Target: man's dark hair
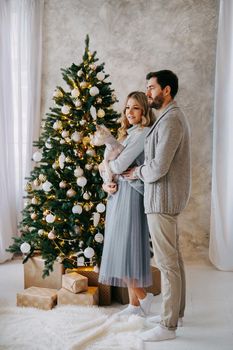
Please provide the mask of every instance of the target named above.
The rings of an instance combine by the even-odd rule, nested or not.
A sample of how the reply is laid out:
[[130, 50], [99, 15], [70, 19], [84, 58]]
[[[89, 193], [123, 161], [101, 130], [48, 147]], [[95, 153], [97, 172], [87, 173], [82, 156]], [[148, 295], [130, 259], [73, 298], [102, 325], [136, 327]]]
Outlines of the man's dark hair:
[[171, 95], [173, 99], [177, 93], [178, 89], [178, 78], [176, 75], [176, 74], [169, 70], [162, 70], [155, 72], [151, 72], [147, 74], [146, 79], [148, 80], [151, 78], [157, 78], [157, 81], [158, 83], [161, 87], [163, 90], [166, 86], [170, 86], [171, 90]]

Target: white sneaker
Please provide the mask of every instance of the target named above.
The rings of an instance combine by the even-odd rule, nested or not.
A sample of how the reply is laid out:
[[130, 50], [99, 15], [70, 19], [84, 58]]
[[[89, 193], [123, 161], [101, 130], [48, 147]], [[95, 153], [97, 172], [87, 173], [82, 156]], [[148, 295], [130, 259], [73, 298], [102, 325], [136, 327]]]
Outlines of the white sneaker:
[[136, 306], [129, 304], [128, 307], [127, 307], [121, 311], [116, 314], [119, 316], [127, 316], [134, 315], [143, 316], [143, 312], [140, 306]]
[[151, 305], [153, 300], [153, 296], [154, 297], [152, 293], [147, 293], [146, 297], [143, 299], [139, 299], [140, 303], [140, 305], [146, 316], [147, 315], [148, 315], [150, 311]]
[[[161, 321], [161, 316], [159, 315], [155, 315], [157, 316], [153, 316], [147, 319], [150, 320], [148, 321], [155, 323], [160, 323]], [[179, 327], [183, 327], [183, 318], [181, 317], [179, 317], [177, 326]]]
[[159, 341], [175, 339], [176, 337], [176, 332], [173, 330], [168, 330], [167, 328], [163, 327], [160, 325], [159, 325], [154, 328], [145, 332], [140, 335], [140, 338], [144, 340], [145, 341]]

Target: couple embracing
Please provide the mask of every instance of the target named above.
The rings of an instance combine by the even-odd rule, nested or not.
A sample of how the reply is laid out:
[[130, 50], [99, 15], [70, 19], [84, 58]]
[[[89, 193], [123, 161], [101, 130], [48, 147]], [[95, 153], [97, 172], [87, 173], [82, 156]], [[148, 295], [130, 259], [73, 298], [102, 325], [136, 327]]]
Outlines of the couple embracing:
[[[182, 322], [185, 306], [185, 275], [183, 262], [179, 248], [178, 216], [187, 204], [190, 192], [190, 134], [188, 122], [184, 115], [174, 100], [178, 90], [178, 78], [171, 70], [162, 70], [147, 74], [147, 86], [146, 93], [136, 91], [129, 94], [120, 120], [121, 126], [118, 131], [118, 139], [124, 148], [116, 159], [109, 161], [108, 165], [112, 173], [116, 175], [116, 182], [104, 183], [103, 188], [109, 195], [107, 205], [105, 233], [105, 239], [99, 278], [100, 283], [116, 286], [128, 287], [130, 304], [123, 311], [119, 312], [119, 316], [135, 314], [145, 316], [149, 314], [153, 296], [143, 289], [151, 284], [149, 237], [150, 232], [155, 262], [161, 272], [162, 298], [161, 314], [151, 318], [155, 323], [155, 328], [144, 332], [141, 336], [144, 341], [158, 341], [176, 338], [177, 324]], [[155, 111], [156, 119], [154, 118], [152, 110]]]

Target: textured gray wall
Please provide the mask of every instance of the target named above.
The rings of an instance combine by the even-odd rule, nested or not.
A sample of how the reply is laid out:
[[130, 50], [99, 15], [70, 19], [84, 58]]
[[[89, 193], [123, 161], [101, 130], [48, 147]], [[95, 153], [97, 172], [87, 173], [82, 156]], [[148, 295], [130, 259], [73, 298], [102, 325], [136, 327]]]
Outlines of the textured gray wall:
[[218, 0], [45, 0], [43, 56], [43, 92], [42, 110], [44, 114], [52, 104], [52, 94], [56, 85], [66, 86], [61, 77], [60, 68], [64, 68], [81, 61], [84, 48], [84, 40], [87, 33], [90, 37], [90, 47], [91, 51], [97, 50], [97, 56], [101, 62], [105, 62], [105, 72], [110, 74], [110, 80], [120, 102], [114, 107], [120, 111], [126, 95], [134, 89], [145, 90], [145, 74], [151, 70], [170, 69], [177, 73], [180, 80], [180, 91], [176, 99], [185, 112], [190, 122], [192, 131], [192, 171], [193, 175], [192, 194], [189, 205], [181, 216], [182, 242], [184, 256], [188, 259], [202, 258], [205, 254], [208, 243], [210, 211], [211, 169], [212, 139], [212, 125], [216, 42], [218, 15]]

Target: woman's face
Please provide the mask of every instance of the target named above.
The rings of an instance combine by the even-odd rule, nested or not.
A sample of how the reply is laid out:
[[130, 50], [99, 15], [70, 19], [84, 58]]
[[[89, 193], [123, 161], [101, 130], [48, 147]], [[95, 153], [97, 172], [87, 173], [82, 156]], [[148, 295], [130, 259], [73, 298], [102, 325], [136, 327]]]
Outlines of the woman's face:
[[142, 119], [143, 111], [140, 105], [135, 98], [130, 97], [127, 102], [125, 110], [125, 114], [128, 121], [130, 125], [135, 125], [140, 124]]

